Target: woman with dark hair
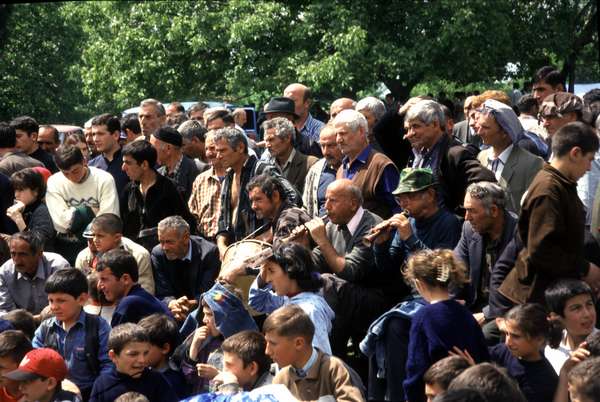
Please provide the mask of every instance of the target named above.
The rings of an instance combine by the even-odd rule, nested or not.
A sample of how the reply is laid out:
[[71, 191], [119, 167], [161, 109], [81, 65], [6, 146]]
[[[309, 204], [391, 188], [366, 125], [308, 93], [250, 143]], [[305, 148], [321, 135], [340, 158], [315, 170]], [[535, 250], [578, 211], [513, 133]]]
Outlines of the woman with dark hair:
[[251, 286], [249, 296], [249, 305], [256, 310], [263, 313], [270, 313], [278, 308], [288, 304], [296, 304], [304, 310], [311, 319], [315, 327], [315, 334], [313, 338], [313, 345], [323, 352], [331, 355], [331, 349], [328, 336], [332, 326], [332, 321], [335, 315], [333, 311], [319, 292], [322, 285], [322, 281], [316, 269], [310, 251], [297, 243], [283, 243], [274, 247], [273, 254], [263, 265], [260, 273]]
[[46, 191], [46, 186], [44, 178], [36, 168], [26, 168], [12, 174], [10, 181], [14, 190], [15, 198], [15, 204], [7, 209], [7, 214], [15, 223], [20, 231], [30, 231], [35, 233], [44, 241], [44, 251], [52, 251], [55, 235], [56, 233], [47, 207], [44, 202], [44, 198]]

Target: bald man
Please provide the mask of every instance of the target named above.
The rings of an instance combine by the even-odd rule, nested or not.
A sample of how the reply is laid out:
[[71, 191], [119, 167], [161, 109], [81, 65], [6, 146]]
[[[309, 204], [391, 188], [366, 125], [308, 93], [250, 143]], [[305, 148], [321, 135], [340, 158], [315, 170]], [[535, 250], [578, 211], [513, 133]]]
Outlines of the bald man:
[[354, 109], [356, 105], [356, 101], [352, 99], [348, 98], [339, 98], [332, 103], [330, 107], [330, 121], [333, 121], [338, 114], [343, 110], [350, 109]]
[[360, 189], [347, 179], [337, 179], [327, 187], [325, 206], [329, 221], [325, 224], [321, 218], [315, 218], [305, 224], [317, 246], [312, 252], [321, 272], [325, 273], [323, 277], [325, 283], [324, 290], [326, 299], [337, 315], [332, 332], [332, 343], [333, 353], [338, 356], [345, 356], [347, 341], [351, 335], [357, 346], [371, 322], [385, 311], [387, 307], [382, 289], [387, 278], [375, 269], [373, 250], [362, 242], [363, 238], [382, 219], [362, 207], [362, 194]]
[[293, 100], [295, 107], [295, 112], [298, 117], [295, 122], [295, 127], [301, 135], [308, 138], [314, 142], [319, 142], [319, 134], [324, 124], [324, 123], [312, 117], [309, 110], [312, 103], [311, 95], [312, 93], [310, 88], [302, 84], [294, 83], [285, 88], [283, 95]]

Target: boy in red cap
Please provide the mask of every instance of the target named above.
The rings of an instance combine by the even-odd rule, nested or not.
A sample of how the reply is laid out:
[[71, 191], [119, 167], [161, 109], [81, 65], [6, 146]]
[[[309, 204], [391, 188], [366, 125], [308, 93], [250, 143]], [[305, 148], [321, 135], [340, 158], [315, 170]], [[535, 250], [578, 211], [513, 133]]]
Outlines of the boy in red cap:
[[20, 382], [19, 388], [22, 394], [21, 402], [80, 402], [79, 396], [69, 391], [62, 390], [61, 383], [66, 377], [68, 372], [66, 364], [64, 360], [60, 354], [52, 349], [46, 348], [38, 348], [27, 353], [21, 362], [18, 368], [4, 375], [7, 378]]

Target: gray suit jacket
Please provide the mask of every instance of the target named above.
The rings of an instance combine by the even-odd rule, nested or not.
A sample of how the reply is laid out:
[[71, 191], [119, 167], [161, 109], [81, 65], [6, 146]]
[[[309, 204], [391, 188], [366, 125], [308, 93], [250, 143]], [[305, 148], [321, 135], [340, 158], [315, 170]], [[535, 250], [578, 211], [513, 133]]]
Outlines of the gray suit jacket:
[[295, 155], [291, 162], [291, 165], [284, 176], [296, 189], [300, 193], [298, 194], [303, 194], [304, 187], [306, 178], [308, 171], [313, 164], [319, 160], [314, 156], [308, 156], [297, 150], [296, 151]]
[[[515, 145], [510, 154], [503, 169], [499, 183], [506, 191], [507, 199], [507, 203], [506, 207], [510, 211], [520, 214], [521, 206], [521, 200], [533, 179], [542, 167], [544, 162], [543, 159], [530, 153]], [[488, 165], [488, 159], [493, 149], [489, 148], [478, 153], [478, 158], [484, 167]]]

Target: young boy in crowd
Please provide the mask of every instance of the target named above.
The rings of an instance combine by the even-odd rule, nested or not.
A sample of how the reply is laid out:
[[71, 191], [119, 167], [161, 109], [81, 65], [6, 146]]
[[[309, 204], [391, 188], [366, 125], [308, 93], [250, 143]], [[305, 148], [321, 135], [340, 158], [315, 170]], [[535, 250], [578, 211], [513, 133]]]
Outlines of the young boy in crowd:
[[267, 345], [266, 352], [282, 369], [275, 376], [272, 383], [285, 385], [298, 400], [317, 400], [322, 397], [327, 397], [345, 401], [364, 401], [361, 390], [353, 384], [350, 372], [343, 361], [336, 357], [327, 355], [312, 346], [312, 339], [314, 335], [314, 326], [308, 315], [298, 305], [288, 305], [278, 309], [268, 316], [264, 323], [263, 328]]
[[36, 328], [36, 323], [33, 314], [24, 309], [17, 309], [9, 312], [2, 316], [2, 319], [8, 321], [12, 325], [13, 329], [22, 331], [30, 340], [33, 339]]
[[18, 368], [20, 362], [27, 353], [33, 349], [30, 340], [20, 331], [12, 330], [8, 330], [0, 333], [0, 402], [16, 402], [20, 399], [22, 395], [19, 389], [19, 382], [3, 376]]
[[109, 372], [112, 367], [108, 354], [107, 345], [110, 327], [105, 320], [97, 316], [86, 313], [83, 309], [88, 297], [88, 284], [85, 275], [77, 269], [63, 269], [55, 272], [47, 279], [45, 290], [48, 295], [50, 309], [54, 316], [44, 321], [36, 331], [32, 343], [35, 348], [47, 347], [56, 350], [64, 359], [69, 370], [68, 378], [79, 387], [84, 400], [88, 399], [94, 382], [99, 374]]
[[155, 370], [163, 374], [174, 390], [179, 398], [183, 399], [189, 395], [185, 378], [179, 369], [171, 362], [170, 358], [176, 348], [179, 344], [179, 335], [177, 323], [171, 318], [163, 314], [156, 313], [142, 319], [138, 324], [147, 331], [150, 345], [150, 351], [147, 358], [149, 366]]
[[147, 357], [151, 346], [148, 335], [141, 326], [131, 323], [125, 323], [113, 328], [108, 339], [109, 356], [115, 366], [109, 373], [103, 374], [96, 379], [91, 394], [90, 402], [113, 402], [116, 398], [125, 393], [131, 391], [137, 392], [147, 397], [152, 402], [170, 402], [179, 400], [173, 389], [161, 373], [149, 369]]
[[470, 363], [465, 359], [459, 356], [449, 356], [434, 363], [425, 373], [423, 377], [423, 380], [425, 384], [425, 395], [427, 399], [427, 402], [431, 402], [436, 396], [446, 391], [451, 381], [459, 375], [465, 370], [470, 367]]
[[62, 389], [61, 382], [66, 378], [68, 371], [67, 366], [62, 356], [52, 349], [46, 348], [33, 349], [25, 355], [17, 369], [10, 372], [4, 375], [8, 379], [19, 382], [19, 390], [23, 394], [19, 402], [80, 402], [81, 400], [77, 394]]
[[201, 298], [201, 310], [194, 314], [198, 314], [197, 321], [203, 324], [189, 335], [176, 352], [176, 358], [187, 381], [192, 387], [192, 394], [202, 393], [210, 390], [209, 383], [219, 372], [222, 368], [223, 353], [221, 349], [222, 341], [243, 330], [258, 330], [256, 324], [244, 306], [241, 296], [233, 286], [216, 283], [213, 287], [203, 294]]
[[600, 358], [599, 357], [588, 359], [576, 365], [574, 369], [568, 374], [568, 382], [570, 401], [573, 402], [593, 402], [597, 401], [600, 394]]
[[266, 342], [264, 337], [261, 333], [254, 331], [246, 330], [233, 335], [225, 340], [221, 347], [223, 351], [223, 370], [215, 378], [215, 382], [219, 384], [217, 392], [228, 394], [233, 394], [243, 391], [248, 391], [266, 385], [271, 384], [273, 377], [270, 372], [271, 361], [266, 354]]

